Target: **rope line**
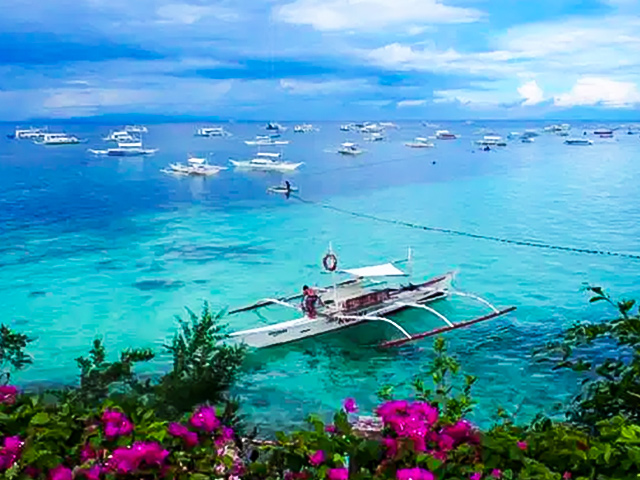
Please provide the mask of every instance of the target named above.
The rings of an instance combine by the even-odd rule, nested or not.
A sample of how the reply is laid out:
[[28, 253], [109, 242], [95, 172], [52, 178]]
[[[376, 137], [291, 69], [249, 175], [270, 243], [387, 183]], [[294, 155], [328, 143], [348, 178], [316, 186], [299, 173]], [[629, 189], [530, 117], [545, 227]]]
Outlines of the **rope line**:
[[304, 199], [298, 195], [290, 195], [302, 203], [316, 206], [354, 217], [371, 220], [377, 222], [402, 226], [414, 229], [482, 240], [527, 247], [537, 248], [561, 251], [584, 254], [619, 257], [636, 260], [640, 260], [640, 255], [636, 254], [624, 253], [612, 251], [581, 248], [557, 245], [540, 242], [517, 240], [456, 230], [452, 229], [422, 225], [410, 222], [379, 217], [369, 214], [354, 212], [327, 204]]

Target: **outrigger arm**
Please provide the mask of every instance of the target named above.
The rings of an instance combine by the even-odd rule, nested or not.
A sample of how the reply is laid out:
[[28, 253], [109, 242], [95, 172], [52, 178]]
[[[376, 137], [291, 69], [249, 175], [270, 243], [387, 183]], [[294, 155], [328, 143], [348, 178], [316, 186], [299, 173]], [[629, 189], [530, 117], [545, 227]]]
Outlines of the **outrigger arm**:
[[370, 316], [350, 316], [348, 315], [344, 316], [336, 316], [335, 318], [346, 320], [356, 320], [377, 321], [381, 321], [389, 324], [393, 326], [401, 332], [406, 338], [408, 340], [412, 339], [412, 336], [408, 332], [395, 322], [389, 319], [384, 317]]

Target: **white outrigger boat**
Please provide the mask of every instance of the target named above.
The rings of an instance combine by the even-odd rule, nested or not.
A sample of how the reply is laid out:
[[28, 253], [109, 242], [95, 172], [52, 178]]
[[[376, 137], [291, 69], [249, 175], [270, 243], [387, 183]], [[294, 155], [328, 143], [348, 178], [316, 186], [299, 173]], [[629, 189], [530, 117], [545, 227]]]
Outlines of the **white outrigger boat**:
[[138, 139], [132, 135], [132, 132], [121, 130], [123, 131], [114, 131], [110, 132], [108, 136], [103, 139], [105, 141], [111, 141], [121, 143], [134, 142]]
[[201, 137], [217, 137], [228, 136], [229, 134], [223, 127], [215, 126], [208, 127], [202, 127], [197, 129], [195, 135]]
[[218, 174], [220, 171], [227, 170], [227, 167], [218, 166], [209, 164], [205, 158], [195, 157], [188, 157], [187, 164], [177, 163], [169, 164], [169, 169], [161, 170], [165, 173], [183, 176], [212, 176]]
[[135, 141], [133, 142], [118, 142], [118, 146], [115, 148], [110, 148], [105, 150], [89, 149], [88, 152], [97, 156], [115, 156], [119, 157], [136, 156], [142, 156], [155, 154], [159, 149], [154, 149], [144, 148], [141, 141]]
[[316, 130], [312, 124], [300, 124], [302, 125], [298, 125], [294, 126], [294, 132], [297, 133], [308, 133], [313, 132]]
[[239, 169], [265, 171], [286, 172], [291, 172], [303, 165], [303, 162], [293, 163], [283, 161], [280, 153], [259, 152], [253, 159], [246, 161], [239, 161], [231, 159], [229, 161], [235, 168]]
[[[401, 334], [402, 338], [384, 341], [380, 347], [396, 346], [449, 331], [466, 327], [502, 316], [514, 311], [515, 307], [499, 309], [481, 297], [457, 291], [451, 288], [454, 273], [448, 273], [417, 284], [390, 286], [383, 279], [409, 276], [392, 263], [337, 271], [337, 257], [330, 252], [322, 262], [327, 270], [348, 275], [352, 278], [325, 288], [315, 289], [322, 303], [314, 315], [305, 314], [297, 319], [247, 330], [231, 333], [225, 341], [230, 344], [243, 345], [254, 348], [261, 348], [284, 344], [342, 329], [367, 322], [383, 322], [392, 326]], [[453, 295], [457, 295], [476, 300], [491, 309], [491, 313], [477, 318], [459, 322], [453, 322], [428, 304]], [[388, 316], [407, 309], [425, 310], [446, 324], [439, 328], [412, 335]], [[274, 305], [300, 311], [302, 294], [275, 299], [269, 298], [248, 306], [229, 311], [229, 316]], [[411, 262], [411, 250], [407, 261]]]
[[350, 142], [344, 142], [340, 147], [337, 152], [338, 153], [342, 155], [346, 155], [355, 156], [363, 153], [363, 151], [362, 150], [358, 148], [357, 144]]
[[257, 146], [277, 146], [288, 145], [290, 142], [287, 140], [278, 140], [273, 136], [258, 136], [253, 140], [248, 140], [244, 142], [246, 145]]
[[483, 138], [475, 141], [475, 144], [479, 146], [498, 146], [502, 147], [507, 146], [507, 142], [503, 140], [501, 136], [495, 135], [485, 135]]
[[36, 138], [34, 142], [41, 145], [53, 146], [62, 145], [73, 145], [81, 143], [81, 141], [78, 137], [64, 133], [45, 133], [41, 136]]
[[437, 139], [442, 140], [453, 140], [458, 138], [458, 136], [457, 135], [452, 133], [447, 130], [438, 130], [435, 135]]
[[139, 134], [144, 133], [148, 133], [148, 130], [146, 126], [138, 125], [129, 125], [124, 128], [126, 132]]
[[589, 139], [583, 138], [571, 138], [564, 141], [565, 144], [570, 145], [588, 146], [593, 145], [593, 141]]
[[6, 135], [9, 139], [27, 140], [36, 140], [42, 138], [47, 132], [47, 130], [42, 128], [28, 127], [30, 128], [16, 128], [13, 134]]
[[408, 142], [404, 145], [410, 148], [433, 148], [435, 145], [431, 142], [425, 137], [416, 137], [412, 142]]

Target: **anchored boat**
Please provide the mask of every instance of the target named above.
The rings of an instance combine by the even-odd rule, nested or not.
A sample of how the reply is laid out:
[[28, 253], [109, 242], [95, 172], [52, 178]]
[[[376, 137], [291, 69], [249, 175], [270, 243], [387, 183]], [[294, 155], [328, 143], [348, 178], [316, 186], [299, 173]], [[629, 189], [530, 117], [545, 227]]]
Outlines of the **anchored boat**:
[[235, 168], [242, 169], [264, 171], [289, 172], [293, 171], [300, 167], [304, 162], [292, 163], [286, 162], [282, 160], [282, 155], [278, 153], [259, 152], [253, 159], [246, 161], [238, 161], [230, 159], [230, 162]]
[[[352, 269], [338, 270], [338, 259], [330, 250], [323, 260], [324, 269], [335, 275], [342, 274], [351, 278], [317, 290], [320, 306], [311, 313], [308, 306], [299, 318], [262, 327], [232, 333], [227, 341], [232, 344], [243, 344], [257, 349], [288, 343], [342, 329], [366, 322], [384, 322], [394, 327], [402, 338], [385, 341], [380, 346], [385, 347], [398, 346], [406, 343], [493, 319], [514, 311], [515, 307], [499, 309], [481, 297], [455, 290], [450, 286], [455, 274], [448, 273], [417, 284], [412, 283], [391, 285], [386, 281], [396, 278], [405, 278], [409, 275], [396, 266], [397, 262]], [[460, 322], [453, 322], [428, 304], [454, 295], [463, 296], [479, 302], [488, 307], [492, 312], [480, 317]], [[436, 317], [444, 323], [442, 327], [412, 335], [388, 316], [407, 309], [423, 310]], [[302, 294], [281, 298], [267, 298], [248, 306], [229, 311], [229, 315], [258, 310], [270, 306], [280, 306], [301, 312], [300, 300], [304, 300]], [[402, 262], [411, 262], [411, 250], [407, 259]]]
[[588, 146], [593, 144], [593, 141], [590, 140], [585, 138], [571, 138], [564, 141], [565, 144], [570, 145]]
[[427, 139], [429, 138], [421, 137], [417, 137], [411, 142], [409, 142], [405, 143], [406, 146], [412, 148], [433, 148], [434, 144]]
[[276, 140], [280, 135], [273, 135], [269, 136], [258, 136], [253, 140], [248, 140], [244, 142], [247, 145], [266, 146], [271, 145], [275, 145], [279, 146], [284, 145], [288, 145], [290, 142], [287, 140]]
[[119, 157], [132, 156], [142, 156], [155, 154], [159, 149], [154, 149], [144, 148], [141, 141], [135, 141], [133, 142], [119, 142], [117, 147], [104, 150], [89, 149], [88, 152], [94, 155], [101, 156], [115, 156]]
[[344, 155], [348, 155], [355, 156], [360, 154], [364, 152], [354, 143], [348, 142], [346, 142], [342, 144], [338, 150], [338, 153]]
[[205, 158], [195, 157], [188, 157], [187, 164], [177, 163], [170, 164], [169, 169], [161, 170], [165, 173], [176, 175], [191, 176], [212, 176], [218, 174], [219, 172], [227, 169], [228, 168], [215, 165], [210, 165]]

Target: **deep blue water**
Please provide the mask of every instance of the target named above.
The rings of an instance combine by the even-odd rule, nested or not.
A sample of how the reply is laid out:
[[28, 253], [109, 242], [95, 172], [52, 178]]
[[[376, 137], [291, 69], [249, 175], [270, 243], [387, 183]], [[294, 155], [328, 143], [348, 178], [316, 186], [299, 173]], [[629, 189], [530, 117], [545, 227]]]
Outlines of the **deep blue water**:
[[[331, 241], [345, 267], [403, 258], [408, 247], [415, 249], [415, 277], [426, 277], [458, 269], [457, 288], [484, 296], [500, 306], [516, 305], [516, 315], [446, 335], [465, 372], [477, 374], [478, 421], [488, 421], [498, 406], [521, 405], [522, 419], [568, 398], [576, 389], [576, 379], [531, 361], [531, 350], [552, 339], [575, 319], [603, 317], [605, 306], [589, 304], [580, 289], [586, 282], [605, 286], [618, 296], [638, 297], [638, 261], [617, 257], [583, 255], [521, 247], [423, 231], [346, 216], [323, 208], [266, 194], [266, 187], [282, 182], [283, 175], [226, 171], [213, 178], [174, 178], [160, 172], [170, 162], [186, 160], [187, 155], [212, 153], [211, 163], [226, 164], [229, 157], [248, 158], [255, 150], [241, 142], [263, 132], [260, 124], [229, 124], [230, 138], [194, 138], [195, 124], [150, 125], [144, 144], [161, 149], [153, 158], [91, 158], [85, 148], [102, 146], [101, 138], [114, 126], [67, 125], [63, 128], [88, 140], [80, 146], [44, 147], [22, 141], [0, 140], [0, 303], [4, 321], [37, 337], [32, 349], [34, 365], [18, 376], [22, 382], [72, 382], [76, 374], [74, 359], [87, 351], [93, 338], [100, 335], [113, 351], [130, 346], [159, 348], [175, 328], [174, 316], [184, 314], [184, 307], [198, 310], [206, 299], [216, 308], [244, 305], [260, 298], [297, 291], [304, 282], [328, 283], [319, 262]], [[454, 142], [436, 141], [436, 149], [408, 150], [403, 142], [434, 131], [417, 123], [403, 123], [382, 143], [363, 143], [358, 135], [340, 132], [337, 124], [319, 124], [320, 132], [305, 134], [284, 133], [293, 143], [283, 148], [286, 158], [306, 163], [291, 179], [306, 199], [381, 217], [508, 238], [640, 254], [640, 140], [622, 131], [612, 140], [596, 139], [591, 147], [567, 147], [559, 136], [543, 135], [530, 145], [513, 141], [504, 149], [481, 153], [471, 143], [485, 125], [503, 135], [542, 123], [486, 123], [441, 125], [463, 136]], [[397, 350], [378, 351], [373, 345], [395, 333], [384, 326], [368, 325], [250, 356], [238, 390], [253, 421], [276, 428], [300, 421], [310, 411], [330, 412], [347, 396], [355, 396], [365, 410], [373, 405], [379, 384], [405, 382], [422, 370], [430, 358], [429, 340]], [[438, 306], [455, 320], [484, 312], [467, 300], [451, 299]], [[399, 317], [404, 327], [416, 333], [438, 324], [426, 314], [411, 312]], [[368, 152], [357, 158], [343, 158], [333, 152], [342, 141], [357, 140]], [[232, 330], [258, 325], [264, 320], [252, 314], [229, 319]], [[166, 359], [162, 357], [149, 370], [163, 369]], [[268, 311], [269, 318], [283, 318], [281, 311]], [[578, 133], [595, 125], [573, 125]]]

